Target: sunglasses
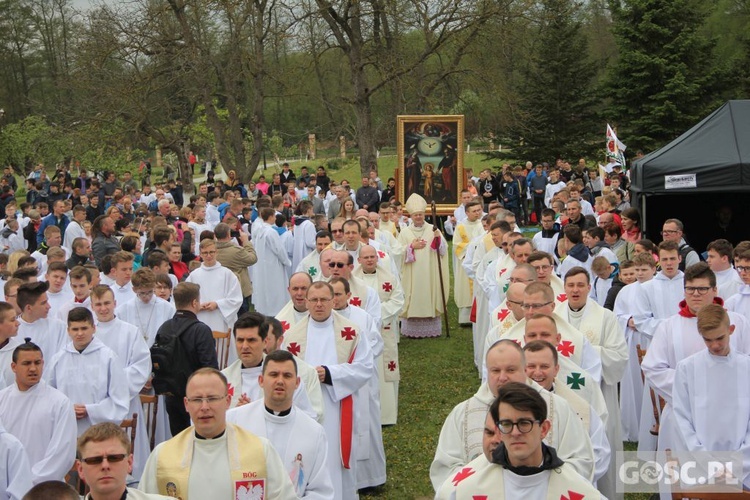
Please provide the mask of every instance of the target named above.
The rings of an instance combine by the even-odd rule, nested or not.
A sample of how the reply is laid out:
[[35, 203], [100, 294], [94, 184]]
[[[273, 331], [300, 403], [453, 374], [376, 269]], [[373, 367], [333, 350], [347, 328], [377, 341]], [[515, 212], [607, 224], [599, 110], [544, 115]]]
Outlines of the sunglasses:
[[328, 264], [330, 268], [336, 268], [336, 267], [340, 269], [346, 267], [344, 266], [348, 265], [340, 262], [329, 262], [329, 264]]
[[113, 454], [109, 455], [99, 456], [84, 458], [81, 459], [82, 462], [88, 465], [98, 465], [102, 463], [106, 459], [110, 463], [115, 463], [123, 461], [127, 456], [126, 454]]

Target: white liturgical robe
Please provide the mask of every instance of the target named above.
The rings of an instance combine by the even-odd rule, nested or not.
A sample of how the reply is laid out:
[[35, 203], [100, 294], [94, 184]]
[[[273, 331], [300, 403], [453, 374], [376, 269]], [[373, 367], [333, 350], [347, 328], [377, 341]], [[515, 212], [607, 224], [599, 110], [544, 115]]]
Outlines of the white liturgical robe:
[[[328, 468], [334, 488], [336, 500], [350, 499], [356, 497], [356, 469], [358, 452], [357, 448], [358, 440], [353, 436], [348, 470], [342, 464], [342, 452], [341, 429], [342, 401], [352, 395], [354, 399], [353, 407], [357, 408], [357, 398], [367, 397], [367, 383], [374, 373], [373, 356], [366, 338], [360, 334], [351, 338], [352, 327], [356, 333], [357, 326], [334, 311], [328, 319], [322, 322], [318, 322], [308, 317], [290, 329], [285, 338], [285, 348], [291, 352], [293, 339], [299, 340], [304, 338], [307, 346], [304, 353], [299, 354], [311, 366], [325, 366], [330, 374], [332, 384], [322, 384], [324, 407], [324, 427], [328, 441]], [[351, 362], [341, 362], [338, 354], [341, 341], [336, 338], [358, 339]]]
[[620, 386], [620, 412], [623, 436], [623, 440], [633, 442], [638, 441], [639, 426], [643, 389], [643, 384], [640, 366], [637, 354], [637, 346], [640, 345], [642, 349], [647, 349], [650, 343], [650, 338], [629, 327], [628, 322], [632, 318], [634, 309], [633, 304], [641, 286], [640, 282], [634, 282], [622, 288], [617, 297], [613, 311], [621, 328], [625, 334], [625, 339], [628, 345], [628, 362]]
[[75, 415], [72, 403], [63, 393], [42, 381], [26, 391], [20, 391], [15, 383], [0, 392], [0, 419], [11, 433], [23, 444], [28, 456], [31, 467], [32, 480], [35, 484], [50, 480], [62, 481], [75, 461], [76, 453], [76, 438], [77, 432]]
[[156, 334], [160, 326], [173, 317], [176, 311], [175, 307], [172, 303], [153, 295], [146, 304], [137, 297], [127, 302], [117, 305], [116, 312], [117, 318], [136, 327], [139, 333], [146, 342], [148, 348], [154, 343]]
[[684, 297], [684, 276], [682, 272], [678, 272], [674, 278], [667, 278], [662, 272], [658, 272], [651, 281], [643, 283], [640, 291], [635, 298], [633, 317], [637, 330], [648, 337], [652, 338], [660, 320], [667, 318], [679, 311], [679, 303]]
[[254, 266], [252, 279], [255, 292], [252, 298], [253, 303], [257, 311], [265, 315], [274, 316], [282, 309], [288, 300], [286, 273], [291, 264], [286, 251], [279, 235], [270, 225], [258, 219], [256, 227], [253, 231], [253, 241], [258, 259], [258, 265]]
[[747, 375], [750, 371], [750, 356], [730, 351], [729, 356], [715, 356], [705, 349], [677, 363], [673, 391], [673, 407], [677, 440], [676, 445], [678, 450], [699, 451], [740, 451], [743, 456], [743, 483], [746, 489], [750, 484], [750, 386], [747, 382]]
[[15, 376], [11, 368], [12, 358], [12, 354], [16, 347], [23, 342], [16, 336], [8, 339], [8, 343], [0, 349], [0, 390], [15, 383]]
[[67, 325], [59, 320], [51, 318], [45, 318], [39, 319], [31, 323], [26, 322], [22, 317], [19, 317], [19, 323], [18, 333], [16, 337], [21, 341], [26, 338], [30, 338], [32, 342], [41, 348], [45, 362], [51, 360], [57, 352], [61, 350], [69, 341], [69, 337], [67, 333]]
[[[641, 366], [647, 381], [667, 403], [661, 415], [658, 443], [658, 450], [662, 451], [672, 447], [675, 442], [672, 406], [675, 371], [679, 362], [696, 353], [706, 350], [704, 342], [697, 329], [697, 318], [684, 316], [686, 307], [682, 302], [683, 312], [675, 315], [662, 322], [659, 326]], [[729, 312], [730, 323], [736, 327], [730, 338], [731, 350], [739, 354], [750, 354], [750, 325], [743, 317], [733, 312]], [[647, 422], [650, 427], [653, 422]], [[640, 428], [644, 427], [643, 420]]]
[[28, 457], [20, 441], [3, 428], [2, 422], [0, 422], [0, 500], [20, 500], [33, 485]]
[[152, 366], [149, 348], [137, 327], [117, 318], [107, 322], [97, 322], [96, 337], [116, 353], [124, 367], [128, 382], [129, 404], [128, 417], [134, 413], [138, 415], [138, 422], [134, 450], [133, 477], [140, 477], [150, 450], [149, 438], [140, 400], [140, 393], [152, 373]]
[[74, 405], [81, 404], [86, 406], [87, 416], [77, 421], [78, 436], [92, 425], [103, 422], [119, 423], [127, 417], [129, 406], [128, 381], [123, 364], [116, 354], [95, 336], [90, 344], [81, 352], [76, 351], [71, 342], [54, 356], [45, 368], [44, 377], [50, 385], [58, 389], [66, 395]]
[[314, 223], [307, 218], [300, 223], [295, 225], [293, 233], [294, 242], [293, 251], [292, 266], [295, 270], [303, 260], [310, 252], [315, 250], [316, 246], [316, 229]]
[[726, 300], [725, 301], [725, 305], [727, 310], [736, 312], [744, 316], [750, 322], [750, 285], [743, 285], [738, 286], [738, 292]]
[[[236, 408], [240, 397], [245, 394], [251, 403], [263, 399], [263, 392], [257, 379], [262, 373], [262, 361], [259, 366], [247, 368], [242, 367], [242, 361], [238, 359], [221, 372], [227, 377], [228, 385], [228, 390], [231, 397], [230, 408]], [[322, 404], [322, 393], [315, 369], [303, 361], [298, 359], [298, 375], [301, 380], [300, 386], [295, 391], [293, 402], [303, 413], [316, 420], [322, 416], [323, 409]], [[309, 398], [309, 393], [313, 395]]]
[[298, 497], [311, 500], [327, 500], [333, 498], [334, 491], [327, 465], [327, 440], [323, 427], [293, 406], [288, 414], [282, 415], [274, 414], [267, 410], [261, 399], [244, 406], [230, 410], [227, 414], [227, 422], [236, 424], [258, 436], [268, 439], [277, 451], [289, 475]]
[[[430, 468], [430, 478], [436, 492], [446, 479], [453, 476], [472, 460], [482, 453], [482, 439], [487, 411], [494, 398], [487, 383], [481, 385], [476, 394], [470, 399], [458, 404], [447, 417], [441, 430], [435, 456]], [[548, 418], [552, 424], [550, 431], [544, 439], [545, 443], [555, 448], [559, 457], [573, 466], [577, 472], [589, 481], [593, 479], [594, 471], [594, 454], [590, 439], [581, 421], [565, 400], [554, 394], [550, 393], [534, 382], [529, 380], [528, 384], [539, 392], [548, 405]]]
[[[74, 294], [66, 282], [62, 289], [57, 294], [50, 291], [46, 292], [50, 309], [47, 317], [57, 318], [60, 310], [68, 303], [74, 300]], [[63, 320], [63, 321], [67, 321], [67, 317]]]

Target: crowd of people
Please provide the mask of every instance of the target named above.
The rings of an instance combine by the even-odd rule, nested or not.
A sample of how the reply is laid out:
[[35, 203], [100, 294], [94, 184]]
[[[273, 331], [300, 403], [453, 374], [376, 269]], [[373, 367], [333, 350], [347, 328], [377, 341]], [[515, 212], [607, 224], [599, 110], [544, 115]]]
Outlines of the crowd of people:
[[[741, 377], [750, 353], [750, 242], [712, 241], [705, 258], [686, 243], [679, 219], [665, 220], [658, 245], [642, 237], [640, 211], [627, 205], [627, 175], [618, 167], [603, 181], [583, 167], [562, 162], [503, 169], [504, 185], [488, 169], [469, 179], [458, 209], [444, 221], [429, 220], [425, 199], [413, 193], [403, 204], [396, 199], [394, 178], [384, 184], [373, 169], [355, 191], [346, 180], [331, 180], [323, 168], [293, 172], [287, 163], [278, 172], [245, 185], [232, 170], [220, 181], [211, 172], [188, 199], [179, 180], [139, 185], [130, 174], [105, 173], [102, 180], [61, 167], [49, 181], [44, 168], [35, 168], [27, 181], [27, 202], [0, 196], [6, 217], [0, 221], [0, 465], [9, 471], [0, 498], [67, 498], [73, 484], [88, 491], [89, 498], [272, 498], [351, 499], [388, 482], [382, 427], [398, 424], [399, 340], [443, 335], [444, 294], [452, 290], [461, 325], [471, 331], [479, 389], [450, 412], [440, 433], [429, 475], [437, 498], [471, 498], [492, 493], [496, 498], [619, 497], [615, 456], [625, 441], [638, 441], [641, 449], [744, 450], [750, 411]], [[0, 182], [4, 193], [14, 193], [18, 183], [8, 167]], [[119, 424], [135, 416], [133, 442]], [[540, 224], [532, 238], [519, 225]], [[156, 415], [143, 402], [156, 396]]]

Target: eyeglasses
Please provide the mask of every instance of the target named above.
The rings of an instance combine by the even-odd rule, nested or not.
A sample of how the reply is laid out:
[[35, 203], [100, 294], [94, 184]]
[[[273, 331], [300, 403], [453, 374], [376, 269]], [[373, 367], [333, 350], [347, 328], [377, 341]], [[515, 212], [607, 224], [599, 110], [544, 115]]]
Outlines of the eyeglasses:
[[80, 460], [87, 465], [98, 465], [102, 463], [106, 459], [110, 463], [115, 463], [123, 461], [127, 456], [126, 454], [112, 454], [108, 455], [99, 456], [83, 458]]
[[552, 304], [552, 301], [547, 301], [549, 302], [532, 304], [523, 303], [521, 304], [521, 308], [525, 310], [540, 309], [550, 304]]
[[509, 420], [502, 420], [495, 423], [502, 434], [510, 434], [513, 430], [513, 426], [517, 427], [519, 432], [524, 434], [529, 433], [532, 429], [535, 423], [539, 423], [539, 420], [524, 419], [520, 419], [516, 422]]
[[[737, 273], [750, 272], [750, 266], [735, 266], [735, 269], [739, 272]], [[5, 295], [8, 296], [12, 296], [10, 295]]]
[[211, 396], [205, 397], [187, 398], [187, 402], [197, 406], [201, 406], [204, 402], [210, 405], [226, 399], [226, 395], [224, 396]]
[[343, 230], [341, 229], [332, 229], [331, 232], [332, 234], [343, 233]]
[[661, 233], [662, 236], [674, 234], [676, 234], [680, 232], [679, 230], [662, 230]]
[[336, 268], [336, 267], [340, 269], [346, 267], [344, 266], [348, 265], [340, 262], [329, 262], [328, 265], [331, 268]]
[[154, 294], [154, 290], [143, 290], [141, 291], [137, 291], [135, 292], [138, 297], [148, 297]]
[[705, 295], [708, 291], [712, 289], [714, 287], [700, 287], [686, 286], [685, 285], [684, 290], [687, 294], [691, 294]]
[[506, 301], [508, 304], [517, 305], [523, 307], [523, 303], [519, 301], [515, 301], [508, 299], [506, 299]]
[[332, 300], [332, 298], [316, 298], [312, 299], [308, 298], [306, 300], [309, 302], [316, 304], [320, 304], [328, 302]]

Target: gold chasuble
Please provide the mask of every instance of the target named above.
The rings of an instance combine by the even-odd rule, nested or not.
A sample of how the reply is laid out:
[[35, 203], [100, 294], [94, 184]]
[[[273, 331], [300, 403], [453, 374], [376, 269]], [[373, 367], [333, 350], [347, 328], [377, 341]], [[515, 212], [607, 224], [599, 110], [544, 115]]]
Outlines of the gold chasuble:
[[[231, 478], [236, 498], [239, 492], [261, 492], [261, 500], [265, 498], [267, 474], [265, 454], [263, 444], [257, 436], [233, 424], [226, 424], [226, 438]], [[178, 497], [183, 500], [188, 500], [189, 482], [195, 437], [194, 427], [189, 427], [170, 440], [163, 443], [158, 455], [156, 476], [159, 494]]]

